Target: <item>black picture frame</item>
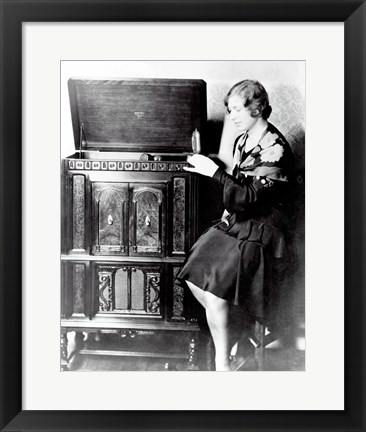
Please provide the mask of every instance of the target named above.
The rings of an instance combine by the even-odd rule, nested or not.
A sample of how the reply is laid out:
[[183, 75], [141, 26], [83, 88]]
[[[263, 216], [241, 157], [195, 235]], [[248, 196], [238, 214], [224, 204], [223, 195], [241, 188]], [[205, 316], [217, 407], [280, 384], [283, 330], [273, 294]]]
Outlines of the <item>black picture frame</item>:
[[[0, 0], [1, 26], [1, 150], [0, 158], [1, 197], [1, 246], [0, 275], [1, 279], [0, 318], [0, 431], [7, 431], [88, 431], [280, 431], [284, 430], [309, 431], [365, 431], [365, 426], [365, 297], [364, 293], [365, 233], [365, 106], [366, 8], [365, 1], [341, 0], [299, 1], [202, 0], [194, 1], [119, 1], [77, 0], [71, 1]], [[239, 21], [284, 22], [344, 22], [345, 38], [345, 189], [345, 411], [143, 411], [137, 415], [136, 411], [22, 411], [22, 172], [22, 22], [35, 22], [136, 21], [206, 21], [229, 22]], [[323, 103], [325, 109], [336, 109]]]

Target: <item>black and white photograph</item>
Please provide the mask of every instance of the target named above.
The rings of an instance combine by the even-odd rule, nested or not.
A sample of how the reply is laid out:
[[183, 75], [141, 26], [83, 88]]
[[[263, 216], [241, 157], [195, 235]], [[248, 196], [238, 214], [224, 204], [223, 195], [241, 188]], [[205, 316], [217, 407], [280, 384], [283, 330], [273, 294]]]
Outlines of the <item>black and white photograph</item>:
[[0, 0], [1, 67], [1, 243], [0, 430], [201, 431], [364, 431], [364, 379], [365, 181], [365, 56], [366, 0], [309, 2], [293, 0], [215, 2], [210, 0], [191, 2], [57, 0], [41, 2]]
[[305, 72], [306, 61], [142, 61], [61, 61], [61, 341], [60, 362], [62, 371], [294, 371], [305, 371]]

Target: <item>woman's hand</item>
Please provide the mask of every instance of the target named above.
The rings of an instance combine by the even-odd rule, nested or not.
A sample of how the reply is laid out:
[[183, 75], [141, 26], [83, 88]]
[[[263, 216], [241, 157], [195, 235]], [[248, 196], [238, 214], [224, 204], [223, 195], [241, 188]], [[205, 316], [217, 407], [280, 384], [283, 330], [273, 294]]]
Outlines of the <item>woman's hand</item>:
[[218, 165], [209, 158], [200, 154], [196, 154], [187, 157], [187, 162], [193, 166], [191, 167], [183, 167], [184, 170], [196, 173], [210, 177], [212, 177], [218, 168]]

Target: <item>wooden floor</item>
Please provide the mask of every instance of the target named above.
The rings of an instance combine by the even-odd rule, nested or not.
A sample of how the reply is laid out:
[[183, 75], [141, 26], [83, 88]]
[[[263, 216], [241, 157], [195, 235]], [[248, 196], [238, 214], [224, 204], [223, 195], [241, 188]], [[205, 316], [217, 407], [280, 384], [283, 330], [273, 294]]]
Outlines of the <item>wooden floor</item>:
[[[186, 371], [188, 363], [188, 348], [189, 340], [181, 339], [162, 340], [161, 336], [153, 334], [139, 335], [132, 338], [128, 337], [123, 338], [115, 335], [102, 335], [95, 340], [94, 335], [89, 335], [88, 339], [80, 342], [76, 350], [75, 333], [71, 332], [68, 334], [69, 346], [69, 371]], [[305, 351], [294, 346], [284, 346], [277, 343], [273, 348], [267, 347], [265, 351], [265, 371], [305, 371]], [[210, 364], [207, 360], [207, 352], [201, 348], [197, 351], [202, 354], [197, 359], [198, 371], [204, 371], [211, 370]], [[247, 355], [247, 360], [242, 371], [255, 371], [254, 348]], [[159, 352], [168, 352], [170, 357], [159, 356]], [[141, 352], [151, 353], [149, 357], [140, 357]], [[204, 358], [201, 356], [204, 351]]]

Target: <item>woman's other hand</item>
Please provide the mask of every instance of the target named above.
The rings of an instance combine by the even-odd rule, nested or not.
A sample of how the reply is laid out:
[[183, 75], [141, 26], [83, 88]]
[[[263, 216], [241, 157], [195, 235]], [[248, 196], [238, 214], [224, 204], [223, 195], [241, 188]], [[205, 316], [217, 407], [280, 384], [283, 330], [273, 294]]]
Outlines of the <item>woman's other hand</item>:
[[212, 177], [218, 168], [218, 165], [209, 158], [200, 154], [196, 154], [187, 157], [187, 162], [193, 167], [183, 167], [184, 170], [200, 174], [205, 176]]

